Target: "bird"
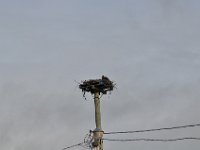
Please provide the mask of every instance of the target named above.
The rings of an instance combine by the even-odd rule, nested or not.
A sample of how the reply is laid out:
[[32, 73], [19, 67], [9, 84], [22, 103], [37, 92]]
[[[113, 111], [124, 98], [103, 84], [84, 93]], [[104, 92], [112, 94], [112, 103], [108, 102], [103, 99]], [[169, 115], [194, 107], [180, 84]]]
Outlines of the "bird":
[[110, 81], [109, 78], [103, 75], [102, 76], [102, 80], [105, 80]]

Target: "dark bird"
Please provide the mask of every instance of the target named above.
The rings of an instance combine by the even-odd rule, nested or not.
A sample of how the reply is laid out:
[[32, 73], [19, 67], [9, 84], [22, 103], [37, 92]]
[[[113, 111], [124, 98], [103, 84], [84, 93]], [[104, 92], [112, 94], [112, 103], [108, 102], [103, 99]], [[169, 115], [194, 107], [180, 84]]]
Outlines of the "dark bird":
[[109, 78], [103, 75], [102, 76], [102, 80], [105, 80], [110, 81]]

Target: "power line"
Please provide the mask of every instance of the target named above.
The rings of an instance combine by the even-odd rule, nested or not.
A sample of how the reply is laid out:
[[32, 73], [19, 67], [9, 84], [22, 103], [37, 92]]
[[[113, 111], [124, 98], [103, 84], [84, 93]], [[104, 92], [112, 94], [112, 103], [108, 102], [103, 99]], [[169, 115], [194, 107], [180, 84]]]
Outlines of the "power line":
[[83, 145], [82, 141], [81, 143], [76, 144], [66, 147], [61, 150], [64, 150], [69, 149], [74, 147], [81, 146]]
[[[166, 130], [181, 129], [186, 128], [199, 127], [200, 125], [200, 124], [189, 124], [191, 125], [176, 126], [172, 127], [158, 128], [143, 130], [127, 131], [110, 132], [104, 132], [104, 134], [117, 134], [134, 133], [148, 132], [157, 131]], [[152, 141], [168, 142], [176, 141], [187, 140], [200, 140], [200, 138], [198, 137], [183, 137], [183, 138], [167, 139], [152, 139], [144, 138], [128, 139], [117, 139], [103, 138], [103, 140], [110, 141], [118, 141], [122, 142], [135, 141], [150, 141], [154, 142]], [[83, 146], [84, 148], [84, 146], [86, 143], [87, 142], [82, 142], [77, 144], [75, 144], [64, 148], [61, 150], [64, 150], [79, 146]]]
[[165, 130], [180, 129], [185, 128], [189, 128], [196, 127], [200, 126], [200, 124], [189, 124], [191, 125], [176, 126], [172, 127], [158, 128], [144, 130], [140, 130], [130, 131], [124, 131], [110, 132], [104, 132], [104, 134], [120, 134], [129, 133], [133, 133], [148, 132], [156, 131]]
[[103, 140], [108, 141], [123, 142], [133, 142], [131, 141], [135, 142], [139, 141], [154, 142], [172, 142], [186, 140], [200, 140], [200, 137], [183, 137], [181, 138], [167, 139], [155, 139], [143, 138], [129, 139], [117, 139], [103, 138]]

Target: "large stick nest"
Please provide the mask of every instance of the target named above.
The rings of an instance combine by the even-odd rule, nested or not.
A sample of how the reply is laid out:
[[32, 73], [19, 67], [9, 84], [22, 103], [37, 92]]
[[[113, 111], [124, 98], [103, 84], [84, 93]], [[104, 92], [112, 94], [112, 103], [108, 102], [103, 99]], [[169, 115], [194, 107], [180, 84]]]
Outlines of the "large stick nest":
[[85, 92], [91, 92], [89, 93], [93, 94], [97, 92], [104, 94], [107, 94], [108, 91], [113, 91], [113, 89], [115, 86], [115, 85], [108, 77], [104, 76], [103, 75], [101, 79], [92, 79], [83, 81], [79, 86], [79, 87], [85, 95]]

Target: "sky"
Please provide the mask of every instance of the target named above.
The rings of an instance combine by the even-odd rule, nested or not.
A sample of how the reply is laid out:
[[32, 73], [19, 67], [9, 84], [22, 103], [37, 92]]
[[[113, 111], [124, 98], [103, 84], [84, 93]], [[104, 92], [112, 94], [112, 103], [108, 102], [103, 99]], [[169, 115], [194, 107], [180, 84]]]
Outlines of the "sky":
[[[94, 0], [0, 0], [0, 132], [0, 150], [60, 150], [65, 147], [81, 142], [89, 131], [95, 129], [93, 96], [86, 94], [87, 100], [85, 100], [78, 86], [80, 82], [89, 79], [98, 79], [104, 74], [117, 84], [117, 88], [110, 94], [104, 95], [101, 99], [102, 127], [105, 132], [147, 129], [200, 123], [200, 103], [199, 99], [200, 95], [200, 19], [199, 0], [103, 0], [99, 1]], [[164, 143], [158, 142], [114, 142], [104, 141], [104, 149], [114, 149], [119, 150], [123, 148], [127, 150], [135, 149], [150, 150], [160, 149], [165, 150], [198, 150], [200, 145], [199, 141], [184, 141]], [[113, 135], [105, 135], [106, 138], [173, 138], [189, 136], [200, 137], [199, 128], [186, 129], [139, 134]], [[75, 147], [74, 150], [85, 149], [81, 147]]]

